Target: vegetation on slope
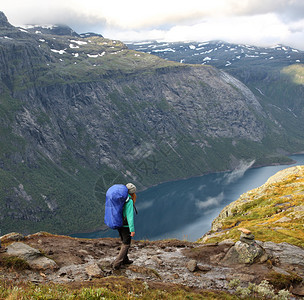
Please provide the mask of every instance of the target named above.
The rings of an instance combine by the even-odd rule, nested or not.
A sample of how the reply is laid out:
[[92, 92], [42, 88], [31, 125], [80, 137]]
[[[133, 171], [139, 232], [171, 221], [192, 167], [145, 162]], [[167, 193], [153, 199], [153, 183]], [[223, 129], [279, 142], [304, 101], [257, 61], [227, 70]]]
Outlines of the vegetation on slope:
[[181, 299], [191, 299], [195, 300], [202, 299], [232, 299], [238, 299], [238, 297], [225, 292], [217, 292], [194, 289], [183, 286], [158, 283], [149, 283], [136, 280], [130, 280], [123, 277], [116, 277], [105, 278], [91, 282], [78, 283], [66, 285], [52, 284], [39, 285], [29, 284], [21, 284], [17, 285], [4, 282], [1, 283], [0, 292], [0, 299], [81, 299], [85, 300], [90, 299], [117, 299], [121, 300], [144, 299], [161, 299], [166, 300]]
[[240, 198], [223, 209], [219, 216], [213, 221], [211, 231], [207, 234], [201, 240], [209, 242], [217, 242], [228, 239], [238, 240], [239, 234], [238, 228], [246, 228], [251, 230], [257, 240], [264, 241], [271, 241], [277, 243], [286, 242], [297, 246], [304, 247], [304, 208], [303, 204], [304, 192], [304, 166], [297, 166], [279, 172], [273, 176], [262, 186], [243, 194]]

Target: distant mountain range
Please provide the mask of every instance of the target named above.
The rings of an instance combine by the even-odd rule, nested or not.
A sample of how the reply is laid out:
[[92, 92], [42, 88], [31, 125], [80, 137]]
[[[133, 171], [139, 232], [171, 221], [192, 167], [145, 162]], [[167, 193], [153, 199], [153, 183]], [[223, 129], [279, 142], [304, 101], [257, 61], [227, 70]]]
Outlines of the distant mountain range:
[[129, 48], [134, 50], [156, 55], [162, 58], [183, 63], [196, 64], [206, 64], [214, 66], [221, 69], [229, 69], [242, 65], [240, 64], [252, 65], [262, 63], [272, 66], [278, 64], [283, 65], [287, 65], [299, 63], [304, 63], [304, 52], [287, 46], [279, 45], [267, 48], [248, 45], [236, 44], [232, 44], [220, 41], [198, 42], [167, 42], [148, 41], [144, 42], [125, 43]]
[[304, 64], [304, 51], [299, 50], [288, 46], [278, 45], [271, 47], [257, 47], [252, 45], [232, 44], [220, 41], [165, 43], [154, 41], [144, 41], [146, 42], [127, 43], [128, 48], [138, 51], [152, 54], [167, 60], [176, 61], [185, 64], [192, 64], [209, 65], [225, 71], [242, 81], [255, 95], [260, 101], [265, 110], [271, 112], [271, 115], [280, 121], [279, 130], [285, 127], [290, 136], [297, 136], [300, 140], [304, 140]]
[[255, 166], [290, 161], [285, 154], [304, 150], [302, 70], [300, 64], [290, 65], [285, 69], [279, 66], [271, 69], [265, 64], [252, 65], [244, 65], [236, 71], [243, 83], [228, 73], [208, 65], [193, 65], [166, 60], [150, 54], [131, 50], [122, 42], [103, 38], [93, 33], [78, 35], [71, 29], [63, 26], [33, 26], [26, 29], [13, 27], [0, 11], [0, 215], [2, 233], [13, 231], [25, 233], [42, 230], [65, 233], [96, 229], [102, 225], [104, 197], [108, 187], [114, 183], [134, 182], [140, 190], [165, 181], [232, 169], [242, 160], [255, 161]]
[[24, 32], [38, 34], [46, 34], [64, 36], [82, 37], [85, 38], [89, 37], [96, 36], [102, 37], [102, 35], [90, 32], [86, 33], [79, 34], [77, 33], [72, 29], [68, 26], [64, 25], [26, 25], [19, 27], [19, 29]]

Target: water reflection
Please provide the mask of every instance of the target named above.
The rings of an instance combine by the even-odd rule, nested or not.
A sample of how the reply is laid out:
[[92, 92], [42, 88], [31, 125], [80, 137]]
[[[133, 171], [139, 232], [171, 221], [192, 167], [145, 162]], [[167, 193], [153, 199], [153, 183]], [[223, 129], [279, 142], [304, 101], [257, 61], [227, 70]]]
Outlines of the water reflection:
[[[272, 166], [250, 169], [254, 162], [242, 162], [238, 168], [231, 172], [209, 174], [204, 176], [183, 180], [161, 184], [142, 192], [138, 193], [137, 208], [139, 213], [136, 217], [135, 223], [136, 231], [135, 239], [139, 240], [144, 239], [154, 240], [158, 239], [169, 238], [187, 239], [193, 241], [199, 238], [210, 229], [212, 221], [226, 205], [239, 198], [240, 195], [265, 183], [269, 177], [273, 175], [277, 172], [291, 166]], [[78, 237], [96, 238], [105, 237], [118, 237], [116, 230], [109, 229], [107, 232], [101, 231], [90, 233], [72, 235]], [[304, 155], [296, 155], [290, 157], [298, 162], [295, 165], [304, 164]]]

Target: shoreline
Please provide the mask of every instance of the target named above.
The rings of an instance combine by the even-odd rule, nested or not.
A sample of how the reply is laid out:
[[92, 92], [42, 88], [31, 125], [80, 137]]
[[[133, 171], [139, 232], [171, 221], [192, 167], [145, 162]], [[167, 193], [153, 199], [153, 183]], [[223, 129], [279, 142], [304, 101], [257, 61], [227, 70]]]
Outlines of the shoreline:
[[[197, 178], [212, 174], [219, 174], [227, 172], [232, 172], [233, 170], [234, 169], [230, 169], [228, 170], [213, 172], [207, 172], [203, 174], [195, 176], [188, 177], [171, 180], [165, 181], [158, 184], [152, 185], [138, 192], [139, 193], [143, 192], [151, 188], [156, 187], [163, 184], [185, 180], [187, 180], [193, 178]], [[71, 236], [79, 234], [92, 234], [96, 232], [109, 230], [107, 226], [103, 224], [103, 225], [97, 227], [91, 230], [85, 230], [66, 234], [64, 235]], [[286, 166], [295, 164], [298, 161], [291, 159], [290, 158], [290, 162], [280, 163], [264, 164], [251, 166], [248, 170], [250, 169], [254, 169], [258, 168], [276, 166]], [[303, 152], [299, 152], [291, 154], [287, 154], [289, 155], [285, 157], [288, 157], [294, 155], [304, 155], [304, 150]]]
[[[227, 170], [219, 171], [212, 171], [200, 174], [200, 175], [193, 176], [187, 177], [183, 177], [171, 180], [164, 181], [160, 183], [149, 186], [139, 191], [138, 193], [145, 191], [150, 188], [158, 186], [165, 183], [173, 182], [190, 179], [192, 178], [196, 178], [211, 174], [219, 174], [227, 172], [231, 172], [235, 170], [232, 169], [225, 169]], [[289, 165], [295, 164], [297, 161], [291, 159], [291, 162], [279, 163], [263, 164], [255, 165], [249, 168], [249, 169], [253, 169], [257, 168], [270, 166]], [[294, 155], [304, 155], [304, 151], [295, 153], [289, 154], [287, 154], [286, 157], [288, 157]]]

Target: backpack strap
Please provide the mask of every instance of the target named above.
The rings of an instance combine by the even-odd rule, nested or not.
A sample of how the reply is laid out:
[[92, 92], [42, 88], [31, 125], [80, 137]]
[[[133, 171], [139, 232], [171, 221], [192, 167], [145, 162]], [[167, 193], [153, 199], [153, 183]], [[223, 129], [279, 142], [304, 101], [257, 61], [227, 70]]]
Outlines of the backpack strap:
[[134, 202], [133, 204], [134, 209], [136, 213], [137, 215], [138, 213], [138, 212], [136, 208]]

